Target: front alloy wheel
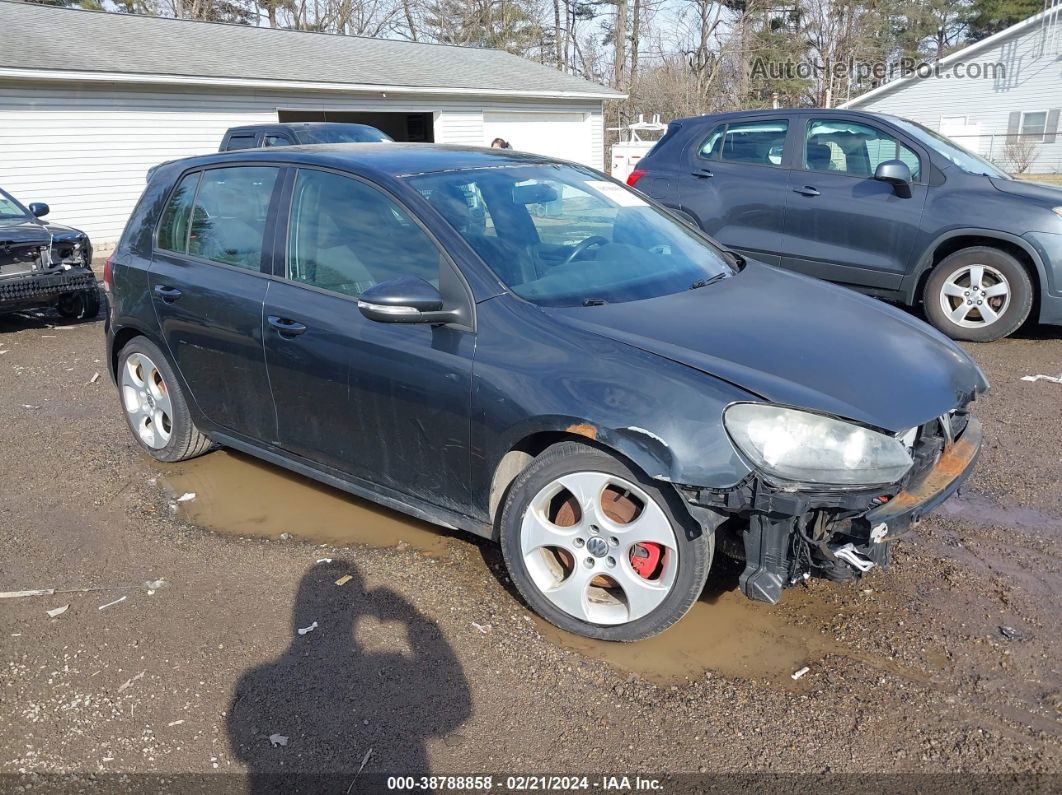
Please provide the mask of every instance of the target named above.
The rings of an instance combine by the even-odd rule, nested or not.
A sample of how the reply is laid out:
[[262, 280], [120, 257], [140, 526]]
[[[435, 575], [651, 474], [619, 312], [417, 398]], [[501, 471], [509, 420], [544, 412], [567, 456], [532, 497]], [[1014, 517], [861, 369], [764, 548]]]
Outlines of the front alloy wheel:
[[1020, 327], [1031, 311], [1034, 289], [1028, 271], [1011, 255], [999, 249], [978, 246], [958, 251], [945, 258], [935, 267], [926, 284], [924, 298], [926, 316], [938, 329], [954, 339], [985, 342], [1008, 336]]
[[714, 536], [701, 530], [667, 484], [656, 484], [605, 451], [576, 442], [566, 442], [545, 450], [513, 483], [503, 507], [500, 530], [503, 553], [512, 578], [522, 596], [537, 613], [563, 629], [589, 637], [631, 642], [654, 635], [675, 623], [686, 613], [703, 589], [714, 546]]

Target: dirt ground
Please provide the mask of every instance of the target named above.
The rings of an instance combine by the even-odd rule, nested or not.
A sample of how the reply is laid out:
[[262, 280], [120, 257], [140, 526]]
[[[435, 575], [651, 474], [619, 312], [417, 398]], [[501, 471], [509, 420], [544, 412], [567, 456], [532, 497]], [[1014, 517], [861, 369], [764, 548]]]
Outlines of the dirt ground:
[[[1062, 384], [1021, 376], [1062, 374], [1062, 330], [1043, 328], [997, 343], [968, 347], [994, 385], [975, 410], [985, 423], [987, 445], [970, 485], [899, 546], [890, 572], [873, 572], [854, 587], [813, 581], [773, 607], [747, 602], [736, 590], [737, 570], [719, 557], [702, 600], [682, 623], [655, 640], [620, 646], [578, 640], [543, 624], [515, 597], [493, 546], [411, 520], [245, 457], [222, 451], [179, 465], [157, 465], [133, 443], [103, 360], [102, 322], [68, 323], [48, 314], [0, 318], [0, 591], [55, 589], [54, 594], [0, 600], [0, 774], [76, 774], [86, 781], [122, 781], [107, 774], [241, 774], [203, 779], [209, 788], [265, 784], [284, 772], [337, 776], [338, 791], [360, 792], [394, 774], [587, 774], [623, 776], [695, 773], [927, 773], [1038, 774], [1041, 788], [1062, 787], [1062, 631]], [[699, 789], [706, 779], [669, 778]]]

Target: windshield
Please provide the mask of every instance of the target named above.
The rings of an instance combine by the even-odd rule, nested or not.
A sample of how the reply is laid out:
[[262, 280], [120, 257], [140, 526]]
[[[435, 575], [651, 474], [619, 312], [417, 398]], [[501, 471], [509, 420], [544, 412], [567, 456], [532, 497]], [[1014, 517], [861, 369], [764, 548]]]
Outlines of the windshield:
[[389, 136], [376, 128], [366, 125], [351, 124], [323, 127], [312, 127], [298, 130], [298, 135], [301, 143], [308, 144], [343, 143], [381, 142], [394, 140]]
[[0, 190], [0, 219], [10, 220], [11, 219], [20, 219], [30, 217], [30, 213], [19, 203], [11, 196], [2, 190]]
[[1006, 179], [1012, 178], [1009, 174], [988, 160], [962, 147], [950, 139], [917, 123], [905, 119], [890, 117], [890, 121], [916, 138], [965, 172], [971, 174]]
[[443, 216], [514, 293], [541, 306], [578, 306], [639, 300], [679, 292], [733, 272], [721, 251], [665, 212], [656, 209], [635, 192], [586, 169], [561, 164], [489, 168], [424, 175], [406, 178]]

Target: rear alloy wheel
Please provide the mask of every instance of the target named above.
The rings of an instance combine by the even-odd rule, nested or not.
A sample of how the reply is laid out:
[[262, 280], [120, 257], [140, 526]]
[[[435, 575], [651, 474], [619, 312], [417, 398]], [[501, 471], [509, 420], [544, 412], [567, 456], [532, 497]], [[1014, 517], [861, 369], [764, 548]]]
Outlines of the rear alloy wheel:
[[545, 451], [513, 484], [502, 515], [502, 545], [508, 568], [521, 594], [540, 615], [563, 629], [593, 638], [631, 642], [663, 631], [684, 615], [701, 593], [711, 559], [714, 538], [704, 535], [673, 496], [603, 451], [576, 443], [565, 443]]
[[124, 347], [119, 356], [118, 382], [121, 400], [129, 426], [140, 445], [158, 460], [169, 462], [185, 460], [202, 454], [213, 448], [214, 444], [195, 427], [173, 372], [161, 351], [146, 338], [137, 337]]
[[977, 247], [959, 251], [946, 258], [936, 266], [927, 283], [924, 299], [926, 314], [935, 326], [953, 339], [975, 341], [990, 341], [1007, 336], [1019, 328], [1028, 316], [1032, 306], [1033, 286], [1026, 270], [1015, 258], [997, 249]]

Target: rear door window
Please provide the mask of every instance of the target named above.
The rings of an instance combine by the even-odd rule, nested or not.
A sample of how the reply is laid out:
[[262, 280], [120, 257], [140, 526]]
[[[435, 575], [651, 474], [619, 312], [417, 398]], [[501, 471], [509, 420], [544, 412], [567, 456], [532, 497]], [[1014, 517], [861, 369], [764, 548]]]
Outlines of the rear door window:
[[722, 140], [720, 158], [725, 161], [778, 167], [782, 164], [784, 145], [788, 129], [788, 122], [784, 120], [767, 120], [728, 125]]
[[188, 253], [188, 223], [201, 172], [195, 172], [185, 176], [171, 195], [160, 220], [157, 238], [157, 247], [164, 250], [180, 253]]
[[277, 167], [239, 166], [206, 170], [203, 174], [191, 215], [188, 245], [188, 254], [223, 264], [254, 271], [260, 271], [268, 210], [279, 171]]

